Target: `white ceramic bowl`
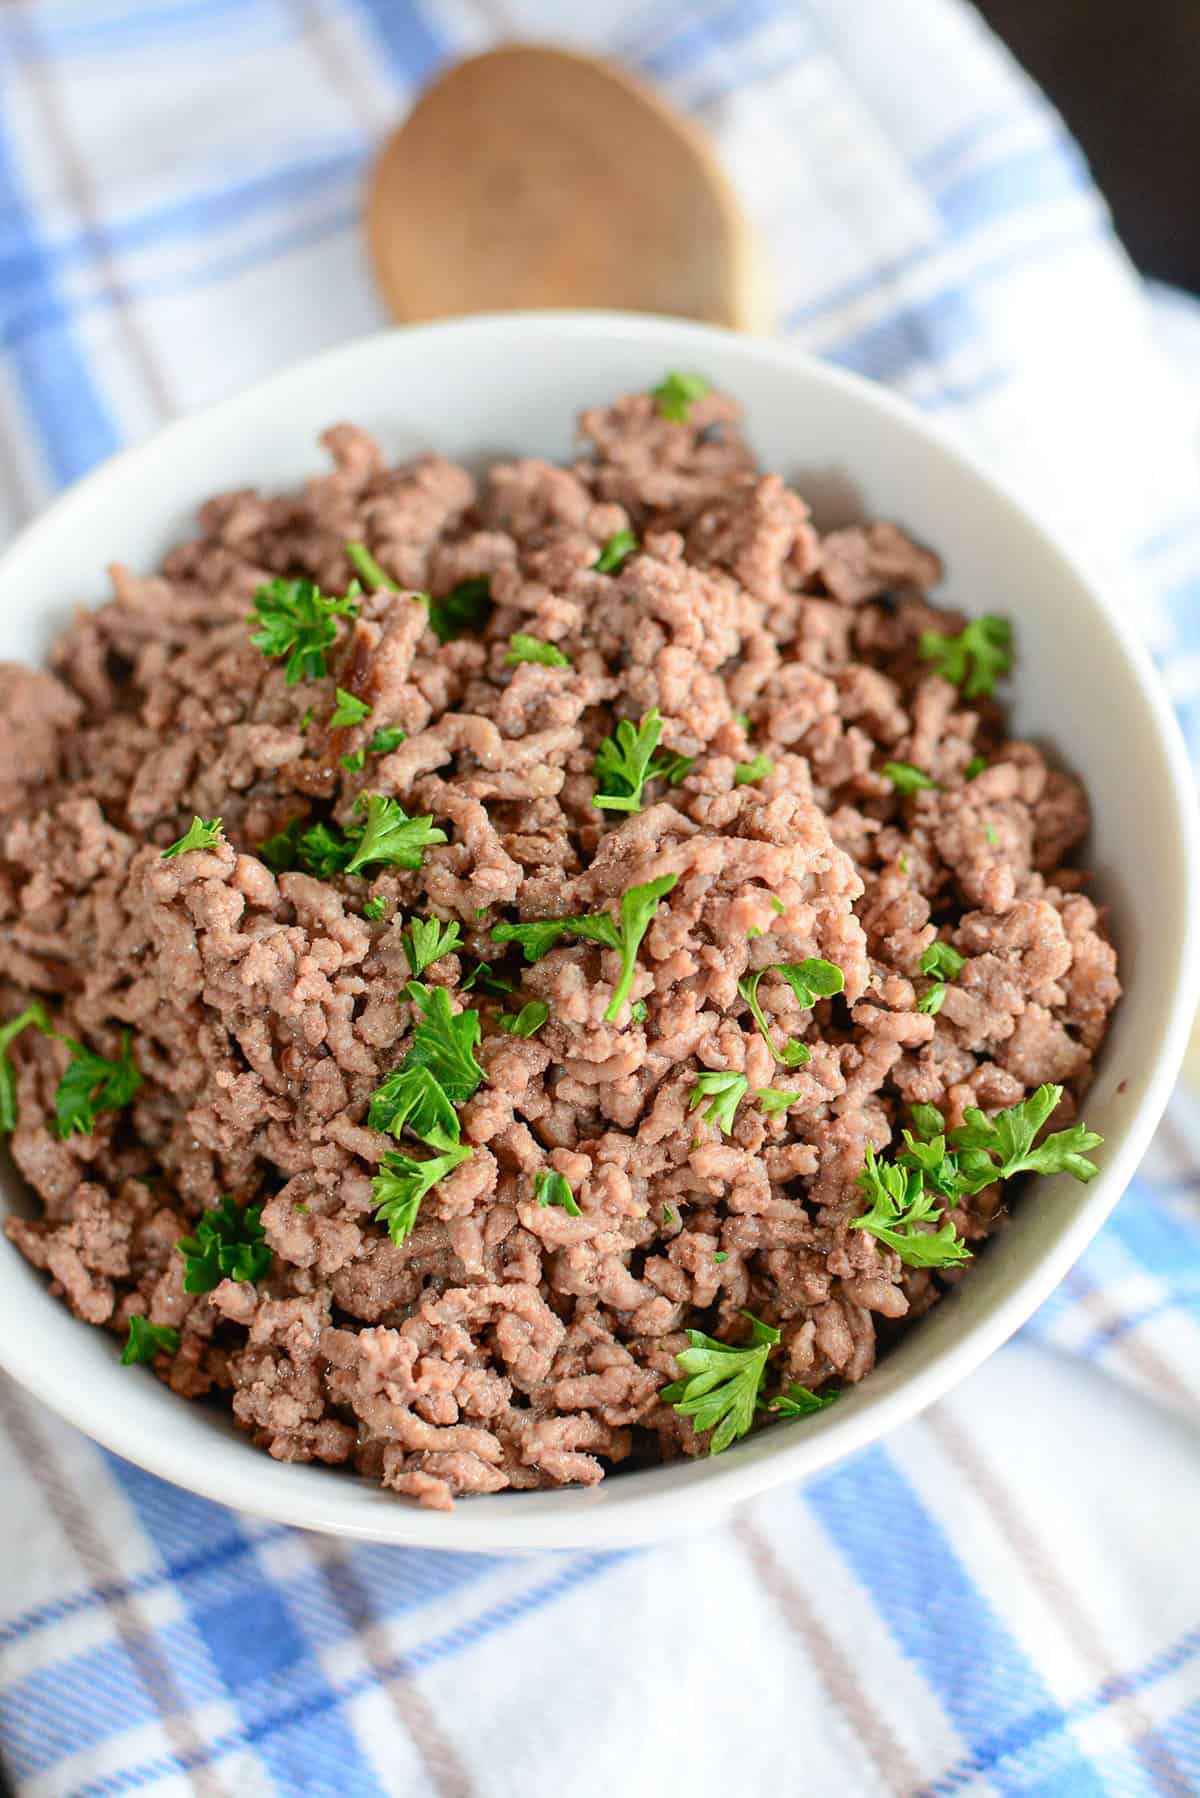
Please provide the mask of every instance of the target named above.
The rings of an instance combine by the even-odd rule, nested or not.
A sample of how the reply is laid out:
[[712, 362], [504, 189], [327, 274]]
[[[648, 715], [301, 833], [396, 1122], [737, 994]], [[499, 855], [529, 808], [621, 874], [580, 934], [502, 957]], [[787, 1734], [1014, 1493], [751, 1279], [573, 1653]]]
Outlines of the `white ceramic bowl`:
[[[1096, 820], [1088, 858], [1112, 917], [1125, 989], [1087, 1106], [1087, 1121], [1104, 1134], [1100, 1176], [1086, 1188], [1065, 1177], [1041, 1182], [961, 1286], [861, 1385], [814, 1419], [771, 1427], [718, 1457], [612, 1477], [596, 1488], [499, 1495], [461, 1503], [450, 1516], [422, 1510], [338, 1470], [275, 1463], [217, 1415], [173, 1396], [145, 1370], [120, 1368], [116, 1338], [74, 1320], [11, 1246], [0, 1242], [0, 1362], [26, 1387], [105, 1445], [166, 1479], [250, 1513], [347, 1536], [475, 1550], [626, 1544], [691, 1527], [761, 1489], [807, 1475], [879, 1438], [960, 1381], [1032, 1314], [1098, 1230], [1141, 1158], [1177, 1073], [1197, 995], [1197, 847], [1189, 771], [1173, 718], [1141, 643], [1040, 527], [929, 424], [888, 393], [778, 344], [647, 316], [530, 314], [487, 317], [387, 333], [331, 352], [170, 429], [91, 474], [23, 533], [0, 561], [0, 657], [38, 660], [75, 603], [103, 598], [109, 559], [148, 570], [190, 526], [195, 504], [214, 491], [250, 483], [287, 489], [324, 465], [315, 436], [330, 422], [351, 418], [375, 432], [392, 457], [428, 447], [477, 462], [508, 454], [568, 455], [579, 408], [656, 382], [668, 368], [697, 369], [742, 401], [763, 466], [781, 470], [815, 501], [820, 525], [862, 517], [893, 518], [938, 549], [947, 563], [946, 595], [969, 611], [1009, 614], [1016, 626], [1015, 716], [1019, 731], [1049, 740], [1087, 779]], [[9, 1170], [8, 1203], [28, 1204]]]

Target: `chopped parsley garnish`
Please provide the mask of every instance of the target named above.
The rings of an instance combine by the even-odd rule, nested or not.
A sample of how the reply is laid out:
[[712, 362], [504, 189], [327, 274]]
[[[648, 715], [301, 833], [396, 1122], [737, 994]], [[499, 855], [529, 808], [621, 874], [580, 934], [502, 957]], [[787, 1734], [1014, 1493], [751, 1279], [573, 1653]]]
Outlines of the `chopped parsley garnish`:
[[694, 1111], [709, 1100], [703, 1115], [704, 1121], [717, 1124], [723, 1133], [729, 1134], [732, 1130], [738, 1105], [749, 1089], [746, 1074], [729, 1070], [709, 1070], [700, 1073], [695, 1080], [689, 1100], [688, 1112]]
[[991, 695], [996, 680], [1010, 669], [1011, 627], [1007, 619], [994, 615], [986, 614], [971, 620], [959, 635], [948, 635], [935, 631], [921, 631], [918, 643], [918, 655], [933, 666], [934, 672], [960, 689], [967, 700]]
[[619, 572], [627, 558], [639, 549], [639, 541], [636, 535], [631, 529], [626, 528], [616, 532], [605, 542], [600, 555], [592, 566], [595, 571], [607, 574], [614, 574]]
[[387, 727], [376, 730], [366, 746], [367, 753], [373, 755], [385, 754], [391, 752], [406, 740], [406, 733], [398, 727]]
[[430, 625], [441, 644], [471, 631], [478, 630], [485, 622], [491, 608], [490, 580], [485, 576], [467, 578], [459, 583], [444, 597], [427, 599]]
[[691, 1419], [695, 1431], [712, 1431], [709, 1454], [718, 1454], [751, 1429], [771, 1349], [780, 1342], [780, 1330], [764, 1324], [745, 1309], [739, 1314], [749, 1321], [751, 1332], [750, 1342], [743, 1346], [730, 1345], [694, 1330], [688, 1330], [689, 1347], [674, 1357], [686, 1377], [661, 1388], [659, 1400], [672, 1406], [677, 1414]]
[[144, 1314], [132, 1314], [128, 1320], [128, 1333], [121, 1357], [122, 1366], [152, 1362], [157, 1352], [176, 1355], [179, 1345], [179, 1330], [173, 1327], [157, 1325], [149, 1321]]
[[365, 585], [366, 589], [371, 592], [385, 590], [400, 592], [399, 585], [383, 569], [364, 543], [351, 542], [344, 545], [344, 552], [348, 560]]
[[909, 870], [909, 858], [906, 851], [901, 853], [898, 862], [898, 868], [901, 875], [907, 877]]
[[613, 736], [603, 739], [596, 751], [594, 769], [598, 790], [592, 803], [600, 809], [641, 812], [643, 788], [648, 781], [665, 777], [673, 786], [681, 780], [696, 760], [668, 752], [655, 756], [662, 732], [662, 722], [657, 708], [650, 708], [636, 728], [628, 719], [619, 721]]
[[527, 963], [537, 962], [565, 935], [580, 936], [618, 951], [621, 956], [621, 972], [605, 1014], [606, 1021], [615, 1022], [632, 986], [638, 949], [663, 896], [672, 890], [679, 877], [673, 873], [628, 889], [622, 896], [619, 924], [607, 912], [514, 925], [502, 924], [494, 927], [491, 934], [494, 941], [520, 943]]
[[837, 1390], [828, 1393], [818, 1394], [805, 1387], [793, 1383], [762, 1407], [766, 1411], [780, 1417], [794, 1417], [810, 1415], [826, 1408], [835, 1402], [839, 1395]]
[[938, 783], [912, 764], [900, 761], [889, 761], [884, 763], [880, 773], [889, 780], [896, 791], [905, 797], [923, 790], [938, 790]]
[[865, 1164], [856, 1182], [871, 1202], [871, 1210], [851, 1221], [850, 1227], [865, 1230], [897, 1254], [904, 1265], [915, 1267], [940, 1267], [970, 1260], [970, 1252], [959, 1237], [951, 1220], [945, 1216], [936, 1232], [920, 1228], [943, 1214], [946, 1198], [925, 1191], [921, 1169], [878, 1161], [873, 1147], [868, 1144]]
[[736, 765], [734, 776], [734, 782], [736, 786], [747, 784], [766, 778], [774, 772], [774, 762], [764, 753], [759, 753], [750, 761]]
[[819, 998], [832, 996], [844, 990], [844, 974], [836, 965], [819, 958], [812, 958], [796, 963], [782, 963], [747, 974], [738, 982], [738, 991], [749, 1007], [761, 1034], [778, 1061], [787, 1066], [800, 1067], [811, 1059], [807, 1046], [790, 1038], [781, 1049], [775, 1045], [758, 997], [759, 982], [765, 973], [775, 972], [790, 985], [800, 1005], [808, 1010]]
[[194, 850], [206, 850], [215, 848], [222, 839], [222, 821], [220, 817], [206, 820], [194, 815], [191, 825], [183, 836], [161, 852], [161, 859], [169, 859]]
[[998, 838], [997, 833], [993, 825], [990, 821], [985, 821], [984, 830], [986, 839], [990, 847], [996, 847], [998, 843]]
[[459, 1142], [460, 1128], [456, 1107], [472, 1097], [485, 1076], [474, 1055], [480, 1032], [479, 1012], [471, 1009], [454, 1014], [446, 989], [411, 981], [406, 989], [418, 1013], [411, 1044], [402, 1063], [390, 1072], [369, 1097], [368, 1127], [399, 1136], [405, 1127], [433, 1147], [447, 1150]]
[[312, 723], [315, 715], [315, 708], [310, 704], [305, 710], [300, 719], [297, 727], [302, 735], [306, 732]]
[[459, 991], [464, 992], [476, 987], [496, 997], [504, 997], [515, 991], [515, 983], [507, 977], [495, 974], [490, 963], [481, 960], [460, 983]]
[[1103, 1140], [1081, 1122], [1054, 1133], [1035, 1148], [1035, 1139], [1063, 1097], [1061, 1085], [1043, 1084], [1027, 1099], [988, 1118], [979, 1108], [966, 1108], [963, 1124], [945, 1136], [942, 1115], [932, 1106], [918, 1105], [912, 1110], [915, 1132], [904, 1130], [905, 1151], [898, 1155], [894, 1167], [878, 1160], [870, 1148], [858, 1184], [872, 1201], [871, 1211], [851, 1224], [878, 1236], [910, 1266], [941, 1266], [970, 1258], [948, 1217], [934, 1234], [919, 1227], [993, 1183], [1028, 1172], [1050, 1175], [1066, 1172], [1085, 1184], [1100, 1171], [1086, 1154]]
[[368, 898], [364, 903], [362, 909], [362, 916], [369, 921], [379, 921], [383, 919], [387, 910], [387, 901], [381, 894]]
[[404, 950], [412, 975], [417, 978], [429, 967], [446, 955], [461, 947], [460, 927], [457, 921], [444, 922], [436, 917], [428, 919], [413, 919], [402, 934]]
[[99, 1113], [119, 1109], [131, 1101], [143, 1082], [130, 1046], [130, 1031], [122, 1030], [120, 1055], [115, 1062], [95, 1053], [71, 1038], [60, 1037], [72, 1053], [57, 1088], [55, 1098], [58, 1135], [64, 1139], [75, 1133], [91, 1134]]
[[714, 1263], [721, 1264], [728, 1260], [728, 1253], [725, 1251], [716, 1251], [713, 1256]]
[[271, 1255], [261, 1223], [261, 1202], [242, 1207], [231, 1197], [226, 1196], [217, 1207], [206, 1211], [198, 1221], [193, 1235], [179, 1240], [176, 1245], [184, 1258], [184, 1291], [198, 1293], [211, 1291], [225, 1278], [250, 1283], [260, 1280], [270, 1267]]
[[919, 966], [921, 974], [934, 978], [935, 983], [918, 1002], [916, 1010], [929, 1015], [938, 1015], [944, 1003], [946, 982], [956, 980], [964, 967], [966, 958], [949, 944], [939, 940], [929, 945], [920, 957]]
[[561, 1208], [570, 1216], [577, 1217], [582, 1215], [566, 1177], [556, 1170], [544, 1168], [537, 1171], [534, 1182], [534, 1197], [540, 1207], [555, 1206]]
[[966, 765], [963, 774], [964, 781], [968, 782], [972, 781], [987, 768], [987, 758], [981, 754], [976, 754]]
[[736, 711], [732, 713], [733, 721], [739, 726], [745, 735], [749, 736], [750, 732], [750, 722], [749, 715], [743, 711]]
[[336, 704], [329, 720], [329, 729], [337, 729], [351, 726], [361, 723], [371, 714], [372, 706], [340, 687], [335, 688]]
[[669, 422], [686, 423], [689, 418], [692, 404], [710, 393], [710, 384], [699, 375], [671, 371], [651, 393], [658, 415]]
[[504, 660], [507, 667], [527, 663], [533, 663], [555, 667], [567, 667], [571, 665], [570, 658], [553, 643], [525, 633], [515, 633], [510, 637], [509, 648]]
[[549, 1016], [549, 1007], [546, 1002], [536, 999], [526, 1003], [517, 1014], [501, 1016], [498, 1020], [499, 1028], [509, 1034], [520, 1038], [531, 1038], [545, 1023]]
[[354, 873], [369, 863], [384, 863], [414, 870], [422, 866], [425, 847], [448, 841], [445, 831], [433, 825], [432, 815], [410, 818], [395, 800], [376, 793], [360, 795], [355, 811], [366, 811], [365, 824], [347, 829], [346, 838], [354, 837], [352, 857], [345, 865], [346, 873]]
[[35, 1027], [44, 1034], [52, 1034], [52, 1027], [46, 1010], [40, 1002], [34, 1001], [0, 1028], [0, 1135], [12, 1134], [18, 1120], [15, 1073], [8, 1054], [9, 1046], [21, 1032], [30, 1027]]
[[365, 764], [366, 753], [365, 748], [361, 747], [355, 751], [341, 755], [339, 759], [343, 767], [349, 772], [358, 772], [362, 770]]
[[452, 1144], [441, 1154], [419, 1160], [402, 1152], [386, 1152], [380, 1161], [380, 1172], [372, 1178], [376, 1219], [386, 1225], [393, 1244], [401, 1245], [414, 1229], [422, 1199], [434, 1185], [473, 1155], [473, 1149], [464, 1145]]
[[445, 832], [433, 825], [432, 815], [410, 818], [395, 800], [376, 793], [360, 793], [355, 810], [366, 813], [365, 823], [353, 822], [342, 831], [321, 821], [304, 829], [299, 818], [257, 847], [259, 858], [276, 874], [295, 867], [326, 881], [338, 873], [355, 873], [372, 861], [416, 870], [422, 865], [424, 848], [448, 841]]
[[246, 621], [258, 625], [250, 640], [266, 657], [288, 656], [286, 679], [288, 684], [327, 675], [326, 651], [337, 641], [337, 617], [355, 617], [359, 610], [354, 585], [343, 598], [327, 597], [313, 581], [277, 579], [258, 588], [254, 600], [254, 611]]
[[796, 1093], [783, 1089], [768, 1087], [755, 1090], [755, 1096], [766, 1116], [774, 1116], [786, 1110], [799, 1097]]
[[664, 1204], [662, 1208], [662, 1221], [663, 1227], [672, 1227], [678, 1220], [677, 1215], [673, 1208], [668, 1204]]
[[631, 1021], [639, 1025], [645, 1022], [648, 1012], [648, 1008], [645, 1000], [640, 999], [633, 1002], [630, 1008]]
[[986, 1154], [995, 1165], [987, 1180], [977, 1172], [968, 1189], [974, 1191], [996, 1179], [1006, 1180], [1026, 1171], [1050, 1176], [1065, 1171], [1084, 1184], [1099, 1174], [1098, 1167], [1086, 1154], [1104, 1140], [1081, 1122], [1048, 1136], [1036, 1149], [1033, 1141], [1062, 1099], [1062, 1085], [1042, 1084], [1025, 1101], [999, 1111], [991, 1120], [978, 1108], [965, 1108], [963, 1124], [949, 1134], [951, 1149]]

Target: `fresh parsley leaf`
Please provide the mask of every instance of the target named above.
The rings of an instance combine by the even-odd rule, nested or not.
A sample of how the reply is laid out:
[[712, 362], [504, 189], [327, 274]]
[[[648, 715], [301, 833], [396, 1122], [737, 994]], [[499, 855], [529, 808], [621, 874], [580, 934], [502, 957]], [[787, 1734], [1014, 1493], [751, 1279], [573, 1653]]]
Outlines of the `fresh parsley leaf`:
[[644, 1000], [639, 999], [632, 1004], [630, 1010], [631, 1021], [639, 1025], [645, 1022], [648, 1012], [648, 1007]]
[[1066, 1171], [1085, 1184], [1100, 1172], [1096, 1164], [1087, 1158], [1087, 1151], [1100, 1145], [1104, 1139], [1080, 1122], [1047, 1138], [1036, 1149], [1033, 1145], [1036, 1137], [1061, 1100], [1063, 1088], [1056, 1084], [1043, 1084], [1026, 1100], [1001, 1111], [991, 1119], [975, 1107], [964, 1110], [964, 1123], [950, 1133], [949, 1142], [953, 1150], [982, 1150], [999, 1163], [984, 1179], [982, 1169], [967, 1190], [973, 1191], [995, 1179], [1009, 1179], [1024, 1171], [1050, 1175]]
[[220, 817], [206, 820], [195, 815], [185, 835], [161, 852], [161, 859], [169, 859], [194, 850], [208, 850], [216, 847], [222, 837], [222, 821]]
[[444, 988], [427, 986], [411, 980], [406, 989], [419, 1014], [406, 1060], [408, 1064], [427, 1067], [454, 1104], [463, 1104], [472, 1097], [484, 1079], [484, 1073], [473, 1054], [481, 1031], [478, 1011], [468, 1010], [455, 1014], [451, 1008], [449, 995]]
[[300, 833], [297, 840], [296, 866], [321, 879], [331, 879], [335, 874], [346, 870], [359, 839], [357, 832], [342, 833], [324, 822], [320, 821]]
[[490, 580], [485, 576], [467, 578], [459, 583], [444, 597], [428, 600], [430, 625], [441, 644], [482, 627], [491, 609]]
[[963, 773], [964, 781], [969, 782], [973, 780], [987, 768], [987, 758], [981, 754], [975, 754], [967, 764]]
[[390, 753], [406, 740], [406, 733], [398, 727], [388, 727], [377, 729], [366, 746], [367, 754], [376, 755]]
[[301, 854], [300, 841], [303, 831], [303, 818], [295, 817], [282, 830], [259, 844], [256, 850], [257, 857], [276, 875], [298, 866]]
[[867, 1146], [865, 1165], [856, 1182], [871, 1202], [871, 1209], [849, 1223], [851, 1228], [866, 1230], [898, 1255], [904, 1265], [915, 1267], [938, 1267], [964, 1262], [972, 1257], [947, 1217], [933, 1233], [919, 1227], [935, 1221], [945, 1205], [944, 1198], [925, 1192], [921, 1169], [878, 1160], [872, 1145]]
[[429, 967], [446, 955], [461, 947], [460, 927], [457, 921], [444, 922], [436, 917], [422, 920], [414, 918], [403, 933], [404, 950], [412, 975], [417, 978]]
[[347, 727], [361, 723], [371, 714], [372, 706], [339, 686], [335, 688], [336, 704], [329, 720], [329, 729], [335, 729]]
[[736, 786], [752, 783], [770, 776], [774, 771], [774, 762], [764, 753], [760, 753], [750, 761], [736, 765], [734, 776], [734, 782]]
[[34, 1001], [0, 1028], [0, 1135], [11, 1134], [16, 1127], [18, 1116], [16, 1092], [16, 1075], [8, 1054], [9, 1046], [25, 1028], [34, 1027], [46, 1035], [53, 1034], [49, 1016], [40, 1001]]
[[595, 571], [607, 574], [614, 574], [619, 572], [627, 558], [639, 549], [639, 541], [636, 535], [631, 529], [625, 528], [611, 535], [605, 543], [599, 556], [592, 566]]
[[465, 992], [477, 987], [493, 996], [504, 997], [515, 991], [515, 983], [506, 977], [494, 973], [490, 964], [482, 960], [460, 983], [459, 990]]
[[662, 1208], [662, 1223], [663, 1227], [672, 1227], [678, 1220], [677, 1215], [673, 1208], [668, 1204], [664, 1204]]
[[915, 1008], [917, 1012], [928, 1015], [936, 1015], [940, 1013], [944, 1003], [946, 991], [946, 984], [942, 981], [937, 981], [926, 991], [918, 1001]]
[[994, 615], [986, 614], [971, 620], [959, 635], [948, 635], [935, 631], [922, 631], [918, 643], [918, 656], [931, 664], [937, 674], [962, 690], [964, 698], [973, 699], [988, 696], [993, 692], [995, 681], [1009, 670], [1011, 663], [1011, 627], [1007, 619]]
[[920, 972], [926, 976], [955, 981], [965, 965], [966, 958], [950, 944], [936, 939], [922, 953], [919, 963]]
[[938, 783], [912, 764], [900, 761], [886, 761], [881, 770], [882, 775], [889, 780], [896, 791], [905, 796], [924, 790], [938, 790]]
[[790, 985], [800, 1005], [805, 1008], [811, 1008], [819, 998], [836, 996], [844, 990], [844, 974], [837, 965], [820, 958], [811, 958], [800, 962], [775, 964], [773, 970]]
[[132, 1314], [128, 1320], [128, 1333], [121, 1357], [122, 1366], [151, 1362], [159, 1351], [172, 1355], [177, 1353], [179, 1345], [179, 1330], [173, 1327], [156, 1325], [148, 1320], [144, 1314]]
[[766, 1116], [774, 1116], [785, 1111], [796, 1099], [798, 1095], [792, 1091], [770, 1087], [756, 1089], [755, 1096]]
[[613, 735], [602, 740], [596, 752], [594, 768], [598, 789], [592, 803], [598, 808], [640, 813], [643, 787], [651, 776], [651, 763], [662, 734], [662, 722], [657, 708], [650, 708], [636, 728], [629, 720], [620, 720]]
[[839, 1391], [818, 1394], [805, 1387], [793, 1383], [774, 1398], [768, 1401], [762, 1408], [778, 1417], [794, 1417], [811, 1415], [832, 1405], [839, 1396]]
[[193, 1235], [179, 1240], [176, 1245], [185, 1259], [184, 1290], [190, 1293], [210, 1292], [225, 1278], [252, 1284], [262, 1278], [270, 1266], [271, 1254], [261, 1222], [261, 1203], [241, 1207], [232, 1197], [225, 1196], [217, 1207], [207, 1210], [198, 1221]]
[[670, 786], [678, 786], [695, 764], [697, 757], [674, 754], [668, 751], [656, 758], [650, 769], [649, 778], [664, 778]]
[[122, 1030], [120, 1056], [114, 1061], [94, 1053], [73, 1039], [62, 1037], [72, 1054], [58, 1085], [55, 1097], [58, 1135], [63, 1139], [74, 1133], [91, 1134], [100, 1113], [121, 1108], [132, 1100], [142, 1083], [142, 1076], [132, 1055], [129, 1030]]
[[617, 950], [622, 958], [621, 972], [605, 1015], [607, 1021], [615, 1021], [632, 985], [638, 950], [662, 897], [675, 886], [679, 875], [671, 874], [629, 889], [622, 895], [620, 923], [616, 924], [607, 912], [513, 925], [503, 924], [493, 927], [491, 934], [494, 941], [520, 943], [526, 962], [537, 962], [565, 935], [579, 936]]
[[372, 592], [383, 590], [400, 591], [399, 584], [387, 575], [365, 544], [358, 542], [344, 544], [344, 552], [348, 560], [365, 585], [367, 591]]
[[740, 1313], [751, 1325], [751, 1341], [743, 1346], [730, 1345], [694, 1330], [688, 1330], [689, 1347], [674, 1357], [686, 1377], [661, 1388], [658, 1397], [682, 1416], [690, 1418], [696, 1432], [713, 1431], [709, 1446], [710, 1455], [720, 1453], [752, 1426], [770, 1351], [780, 1340], [780, 1330], [764, 1324], [747, 1311]]
[[732, 713], [733, 720], [747, 737], [750, 733], [750, 722], [749, 715], [743, 711], [736, 711]]
[[729, 1070], [706, 1070], [698, 1075], [692, 1088], [688, 1109], [690, 1113], [703, 1105], [706, 1099], [710, 1101], [703, 1113], [704, 1121], [717, 1124], [723, 1133], [729, 1134], [732, 1130], [738, 1105], [748, 1090], [748, 1081], [745, 1074]]
[[336, 617], [355, 617], [359, 610], [355, 586], [342, 598], [327, 597], [313, 581], [277, 579], [258, 588], [254, 600], [254, 611], [246, 621], [258, 625], [250, 640], [266, 657], [288, 656], [286, 679], [288, 684], [326, 676], [326, 651], [337, 641]]
[[941, 1113], [931, 1104], [917, 1104], [912, 1107], [911, 1115], [917, 1135], [923, 1141], [928, 1141], [944, 1133], [944, 1121]]
[[985, 821], [984, 830], [986, 839], [990, 847], [996, 847], [998, 843], [998, 837], [994, 825], [989, 821]]
[[772, 1038], [769, 1025], [757, 995], [762, 975], [771, 970], [763, 969], [754, 971], [742, 977], [738, 983], [738, 992], [748, 1005], [760, 1033], [777, 1060], [788, 1067], [804, 1066], [811, 1058], [810, 1052], [804, 1044], [794, 1039], [787, 1040], [782, 1049], [777, 1047]]
[[716, 1251], [713, 1256], [714, 1263], [721, 1264], [728, 1260], [728, 1253], [725, 1251]]
[[554, 1169], [542, 1168], [535, 1174], [534, 1193], [536, 1201], [540, 1207], [555, 1206], [561, 1208], [570, 1216], [577, 1217], [583, 1215], [564, 1175]]
[[664, 379], [651, 393], [658, 415], [666, 421], [684, 423], [688, 421], [692, 404], [710, 393], [710, 384], [700, 375], [676, 372], [669, 372]]
[[420, 1160], [399, 1152], [388, 1152], [381, 1158], [380, 1171], [372, 1180], [376, 1219], [386, 1225], [393, 1243], [401, 1245], [414, 1228], [423, 1198], [439, 1181], [472, 1156], [474, 1150], [464, 1145], [451, 1145], [441, 1154]]
[[621, 973], [604, 1016], [607, 1021], [615, 1022], [631, 988], [635, 970], [638, 950], [663, 897], [673, 889], [679, 876], [672, 873], [626, 890], [621, 899], [619, 937], [619, 947], [622, 959]]
[[387, 909], [387, 901], [381, 894], [367, 898], [362, 907], [362, 916], [369, 921], [380, 921], [385, 917]]
[[456, 1109], [428, 1067], [411, 1063], [407, 1059], [388, 1074], [370, 1096], [367, 1122], [369, 1128], [400, 1137], [406, 1128], [434, 1148], [449, 1149], [460, 1140], [460, 1126]]
[[515, 633], [510, 637], [509, 648], [504, 660], [507, 667], [527, 663], [534, 663], [555, 667], [567, 667], [571, 665], [570, 658], [553, 643], [525, 633]]
[[421, 868], [425, 848], [448, 840], [445, 832], [433, 824], [432, 815], [410, 818], [395, 799], [374, 793], [360, 795], [355, 811], [366, 813], [365, 824], [347, 830], [346, 837], [356, 839], [352, 857], [345, 865], [346, 873], [354, 873], [369, 863], [384, 863], [414, 870]]
[[301, 734], [305, 734], [313, 721], [315, 714], [315, 709], [311, 704], [305, 710], [300, 719], [297, 727]]
[[498, 1020], [499, 1028], [511, 1035], [523, 1038], [530, 1038], [544, 1025], [549, 1016], [549, 1006], [543, 1000], [537, 999], [526, 1003], [517, 1014], [501, 1016]]
[[349, 772], [358, 772], [362, 770], [365, 764], [366, 753], [365, 748], [361, 747], [355, 751], [341, 755], [339, 759], [342, 766]]

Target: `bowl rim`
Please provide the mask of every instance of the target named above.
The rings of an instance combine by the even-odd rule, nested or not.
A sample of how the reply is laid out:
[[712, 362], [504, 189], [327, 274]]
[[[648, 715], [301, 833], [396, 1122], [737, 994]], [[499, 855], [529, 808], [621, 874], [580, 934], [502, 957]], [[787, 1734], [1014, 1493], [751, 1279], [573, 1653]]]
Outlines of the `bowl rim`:
[[[237, 1438], [228, 1442], [244, 1459], [198, 1449], [152, 1427], [152, 1407], [131, 1390], [128, 1405], [78, 1420], [79, 1383], [67, 1364], [39, 1350], [37, 1330], [0, 1332], [0, 1366], [39, 1400], [105, 1447], [159, 1477], [251, 1516], [358, 1539], [466, 1551], [627, 1546], [703, 1525], [731, 1506], [790, 1479], [810, 1475], [882, 1438], [959, 1383], [1016, 1331], [1047, 1298], [1099, 1230], [1137, 1168], [1165, 1107], [1180, 1067], [1200, 992], [1200, 931], [1185, 931], [1178, 976], [1142, 1102], [1068, 1228], [1012, 1291], [925, 1364], [851, 1413], [822, 1416], [819, 1430], [781, 1434], [769, 1451], [708, 1460], [705, 1477], [648, 1487], [639, 1479], [605, 1481], [604, 1507], [591, 1508], [585, 1487], [558, 1493], [562, 1510], [489, 1518], [492, 1499], [458, 1504], [451, 1518], [398, 1500], [364, 1503], [378, 1489], [340, 1471], [320, 1470], [321, 1487]], [[0, 585], [13, 561], [50, 545], [78, 506], [135, 482], [138, 469], [196, 435], [287, 398], [289, 391], [415, 337], [442, 347], [482, 332], [498, 346], [536, 334], [583, 340], [617, 332], [638, 347], [660, 344], [672, 362], [716, 344], [751, 363], [804, 376], [899, 424], [967, 473], [1002, 517], [1032, 538], [1037, 549], [1075, 584], [1112, 633], [1154, 729], [1166, 770], [1188, 892], [1200, 890], [1200, 838], [1190, 767], [1179, 726], [1145, 645], [1078, 556], [1004, 479], [984, 467], [943, 425], [925, 416], [898, 394], [783, 340], [742, 337], [725, 329], [662, 316], [606, 311], [484, 313], [370, 333], [303, 359], [207, 407], [189, 413], [113, 456], [69, 487], [22, 528], [0, 554]]]

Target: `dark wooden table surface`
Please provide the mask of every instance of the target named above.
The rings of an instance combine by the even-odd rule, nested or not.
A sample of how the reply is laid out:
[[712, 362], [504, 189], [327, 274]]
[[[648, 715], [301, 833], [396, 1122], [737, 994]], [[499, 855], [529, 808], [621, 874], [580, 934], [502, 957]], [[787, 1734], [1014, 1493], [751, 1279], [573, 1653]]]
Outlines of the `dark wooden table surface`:
[[1200, 0], [976, 0], [980, 10], [1052, 98], [1088, 156], [1099, 184], [1110, 202], [1120, 234], [1140, 269], [1200, 293], [1200, 205], [1197, 200], [1197, 177], [1200, 172]]

